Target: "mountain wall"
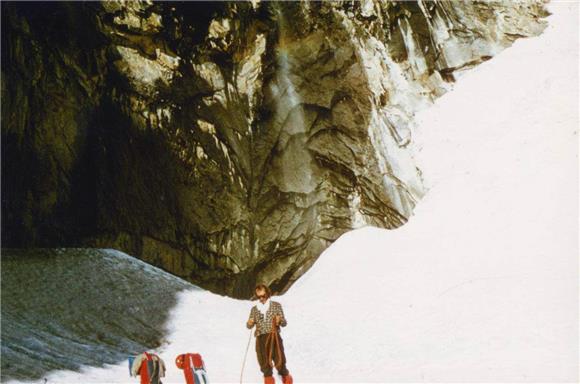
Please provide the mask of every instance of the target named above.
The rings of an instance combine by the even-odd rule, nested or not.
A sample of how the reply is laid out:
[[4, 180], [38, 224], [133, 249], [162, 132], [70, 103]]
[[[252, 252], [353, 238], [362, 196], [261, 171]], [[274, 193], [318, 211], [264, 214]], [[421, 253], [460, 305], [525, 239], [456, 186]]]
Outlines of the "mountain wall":
[[464, 72], [499, 53], [519, 38], [539, 35], [546, 26], [544, 2], [462, 2], [446, 1], [390, 2], [368, 0], [324, 2], [202, 2], [2, 3], [2, 246], [29, 247], [95, 246], [119, 249], [213, 291], [236, 297], [249, 297], [257, 280], [268, 284], [281, 293], [299, 278], [328, 246], [344, 232], [366, 225], [394, 229], [406, 223], [425, 190], [413, 157], [413, 115], [444, 93]]

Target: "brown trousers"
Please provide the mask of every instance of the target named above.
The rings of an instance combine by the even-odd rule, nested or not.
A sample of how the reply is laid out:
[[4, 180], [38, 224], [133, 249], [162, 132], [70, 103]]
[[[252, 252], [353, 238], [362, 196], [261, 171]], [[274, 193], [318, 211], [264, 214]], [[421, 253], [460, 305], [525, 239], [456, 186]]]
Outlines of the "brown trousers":
[[[280, 357], [278, 354], [278, 348], [276, 345], [275, 340], [267, 341], [269, 334], [260, 335], [256, 337], [256, 350], [258, 362], [261, 370], [265, 377], [272, 376], [273, 372], [272, 366], [277, 363], [281, 363], [276, 368], [278, 372], [281, 376], [286, 376], [290, 373], [286, 367], [286, 359], [283, 345], [283, 341], [279, 333], [275, 333], [279, 341]], [[269, 361], [269, 357], [270, 355], [273, 361]]]

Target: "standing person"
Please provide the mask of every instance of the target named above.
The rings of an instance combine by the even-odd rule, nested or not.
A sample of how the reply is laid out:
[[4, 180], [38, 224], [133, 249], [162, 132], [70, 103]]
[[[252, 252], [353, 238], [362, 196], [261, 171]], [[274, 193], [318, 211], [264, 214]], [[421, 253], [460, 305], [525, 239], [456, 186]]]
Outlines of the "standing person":
[[286, 359], [283, 345], [283, 341], [280, 335], [280, 327], [285, 327], [287, 323], [280, 303], [270, 300], [271, 292], [269, 288], [263, 284], [258, 284], [255, 289], [255, 294], [259, 301], [256, 305], [252, 307], [249, 318], [246, 325], [249, 330], [256, 325], [255, 335], [256, 339], [256, 352], [259, 365], [264, 377], [264, 384], [274, 384], [273, 371], [273, 367], [276, 367], [278, 374], [282, 376], [282, 380], [283, 384], [292, 384], [293, 380], [286, 366]]

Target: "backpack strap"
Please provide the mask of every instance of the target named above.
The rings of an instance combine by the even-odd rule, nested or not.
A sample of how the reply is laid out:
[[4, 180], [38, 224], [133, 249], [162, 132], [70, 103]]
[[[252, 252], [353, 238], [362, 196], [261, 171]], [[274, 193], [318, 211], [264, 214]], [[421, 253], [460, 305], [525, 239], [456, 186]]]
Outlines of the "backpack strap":
[[150, 375], [149, 370], [148, 363], [151, 359], [150, 355], [146, 352], [144, 352], [144, 354], [146, 358], [145, 360], [141, 362], [141, 365], [139, 371], [141, 377], [141, 381], [147, 383], [151, 382], [150, 381]]

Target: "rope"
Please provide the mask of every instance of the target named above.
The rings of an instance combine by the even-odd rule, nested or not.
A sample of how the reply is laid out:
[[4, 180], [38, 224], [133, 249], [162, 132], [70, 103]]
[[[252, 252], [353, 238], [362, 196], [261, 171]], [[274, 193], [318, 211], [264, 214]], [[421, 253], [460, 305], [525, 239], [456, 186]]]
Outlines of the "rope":
[[247, 345], [243, 362], [240, 377], [240, 384], [242, 384], [243, 373], [244, 371], [246, 360], [250, 344], [252, 335], [252, 329], [250, 329], [250, 334]]
[[[282, 364], [282, 356], [279, 338], [278, 336], [277, 327], [275, 323], [275, 319], [272, 319], [272, 329], [268, 336], [266, 340], [266, 348], [268, 351], [268, 360], [271, 367], [276, 367], [277, 370]], [[272, 356], [273, 352], [272, 343], [274, 343], [277, 349], [277, 354], [278, 362], [272, 365], [272, 360], [273, 362]]]

